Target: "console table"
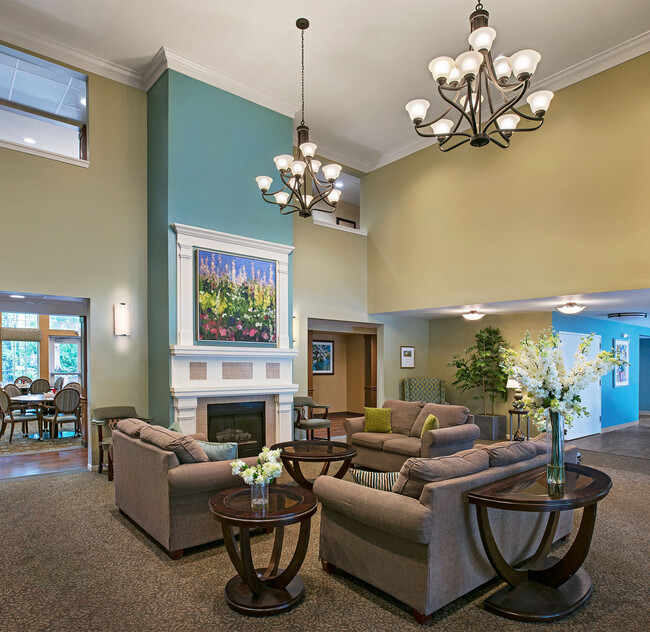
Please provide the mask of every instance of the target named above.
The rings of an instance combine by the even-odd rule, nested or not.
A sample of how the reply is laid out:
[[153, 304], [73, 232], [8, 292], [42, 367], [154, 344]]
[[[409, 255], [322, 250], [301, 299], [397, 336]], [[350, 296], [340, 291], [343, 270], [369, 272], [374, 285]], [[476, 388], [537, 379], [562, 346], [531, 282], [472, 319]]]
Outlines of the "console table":
[[[476, 505], [478, 523], [482, 542], [487, 556], [497, 574], [509, 584], [486, 599], [484, 603], [486, 609], [505, 617], [522, 621], [546, 621], [562, 617], [579, 607], [591, 594], [593, 583], [587, 572], [581, 567], [588, 554], [595, 524], [597, 503], [608, 494], [612, 484], [608, 475], [595, 469], [580, 465], [566, 464], [565, 493], [559, 497], [548, 495], [545, 465], [473, 490], [468, 495], [469, 503]], [[543, 512], [550, 514], [540, 545], [525, 569], [516, 569], [503, 559], [490, 527], [488, 508], [516, 511]], [[548, 556], [557, 527], [560, 511], [577, 509], [584, 508], [580, 527], [575, 540], [563, 558]]]

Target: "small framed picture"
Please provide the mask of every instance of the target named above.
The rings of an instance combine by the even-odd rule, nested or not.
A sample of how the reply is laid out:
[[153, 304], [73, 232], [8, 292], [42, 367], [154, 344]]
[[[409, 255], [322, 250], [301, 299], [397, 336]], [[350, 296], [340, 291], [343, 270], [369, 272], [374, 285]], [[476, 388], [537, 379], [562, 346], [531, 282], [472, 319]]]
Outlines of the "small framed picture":
[[615, 356], [626, 363], [625, 365], [615, 367], [613, 372], [614, 378], [614, 388], [629, 386], [629, 343], [629, 339], [614, 339], [614, 350]]
[[336, 224], [345, 227], [355, 229], [357, 228], [356, 221], [346, 219], [338, 217], [336, 219]]
[[415, 347], [411, 346], [400, 346], [400, 368], [415, 368]]
[[333, 355], [334, 341], [312, 341], [312, 359], [313, 375], [334, 375]]

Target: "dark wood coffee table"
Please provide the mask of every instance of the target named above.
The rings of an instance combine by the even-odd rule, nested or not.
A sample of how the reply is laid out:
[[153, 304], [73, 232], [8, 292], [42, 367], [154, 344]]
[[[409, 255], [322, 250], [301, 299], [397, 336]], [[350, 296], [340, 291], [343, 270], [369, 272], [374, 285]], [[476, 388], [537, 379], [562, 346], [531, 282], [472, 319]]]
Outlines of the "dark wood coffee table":
[[[508, 618], [523, 621], [546, 621], [562, 617], [579, 607], [591, 594], [593, 583], [587, 572], [581, 567], [588, 554], [595, 523], [597, 503], [608, 494], [612, 484], [608, 475], [595, 469], [580, 465], [566, 464], [565, 494], [558, 496], [550, 496], [547, 489], [545, 465], [473, 490], [468, 495], [468, 501], [476, 506], [480, 534], [487, 556], [495, 571], [509, 584], [483, 601], [486, 609]], [[515, 569], [502, 557], [489, 525], [488, 508], [518, 511], [549, 513], [547, 525], [537, 550], [525, 569]], [[575, 540], [563, 559], [548, 556], [558, 524], [560, 511], [576, 509], [584, 507], [581, 524]]]
[[350, 444], [325, 440], [301, 440], [280, 443], [273, 445], [271, 449], [281, 449], [281, 459], [285, 468], [290, 475], [301, 487], [311, 490], [313, 486], [313, 480], [305, 478], [300, 466], [300, 462], [322, 462], [323, 466], [318, 476], [327, 474], [332, 463], [339, 461], [343, 462], [338, 471], [334, 474], [334, 478], [342, 478], [349, 469], [352, 458], [357, 454], [357, 450]]
[[[214, 518], [222, 524], [225, 546], [238, 575], [228, 581], [224, 591], [227, 604], [235, 611], [252, 616], [267, 616], [281, 613], [295, 607], [304, 597], [305, 590], [304, 583], [297, 574], [305, 558], [309, 541], [311, 516], [317, 511], [316, 497], [309, 491], [299, 487], [271, 484], [269, 488], [269, 508], [262, 510], [252, 510], [250, 502], [250, 487], [226, 490], [212, 497], [208, 504]], [[251, 551], [250, 530], [257, 528], [273, 528], [276, 532], [270, 562], [265, 568], [255, 568]], [[293, 557], [285, 569], [279, 568], [284, 536], [284, 526], [300, 523], [299, 537]], [[239, 528], [239, 547], [235, 539], [234, 528]]]

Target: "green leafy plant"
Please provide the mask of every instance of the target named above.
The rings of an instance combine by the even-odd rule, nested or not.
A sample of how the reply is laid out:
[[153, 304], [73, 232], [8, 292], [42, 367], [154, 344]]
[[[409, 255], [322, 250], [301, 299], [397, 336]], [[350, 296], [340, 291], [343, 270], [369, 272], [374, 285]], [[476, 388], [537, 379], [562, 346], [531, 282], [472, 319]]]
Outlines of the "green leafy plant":
[[475, 390], [480, 392], [473, 397], [477, 400], [482, 400], [484, 416], [488, 414], [488, 400], [490, 404], [490, 414], [494, 414], [494, 404], [497, 399], [505, 401], [507, 397], [506, 385], [507, 381], [507, 373], [501, 365], [501, 349], [509, 346], [498, 328], [487, 327], [475, 332], [475, 344], [465, 350], [463, 356], [456, 354], [448, 365], [456, 368], [455, 380], [452, 384], [463, 392]]

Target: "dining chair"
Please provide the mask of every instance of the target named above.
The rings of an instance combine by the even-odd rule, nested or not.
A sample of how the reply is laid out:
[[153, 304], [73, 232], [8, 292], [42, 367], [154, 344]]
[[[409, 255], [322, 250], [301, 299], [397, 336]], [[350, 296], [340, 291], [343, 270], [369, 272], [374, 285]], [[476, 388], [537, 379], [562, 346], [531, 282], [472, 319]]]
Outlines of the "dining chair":
[[55, 381], [52, 387], [57, 391], [62, 389], [63, 388], [64, 378], [60, 375]]
[[44, 414], [41, 415], [41, 420], [43, 424], [49, 424], [50, 428], [50, 435], [52, 442], [58, 435], [58, 430], [59, 426], [65, 423], [75, 423], [75, 434], [79, 433], [81, 424], [78, 412], [80, 404], [80, 394], [76, 389], [70, 388], [64, 388], [54, 396], [53, 403], [54, 413]]
[[81, 395], [82, 393], [82, 387], [80, 383], [76, 382], [68, 382], [70, 383], [66, 384], [64, 388], [77, 390]]
[[31, 385], [32, 381], [32, 379], [27, 376], [23, 375], [15, 379], [14, 384], [15, 385], [19, 387], [25, 387]]
[[[19, 388], [12, 383], [5, 386], [4, 390], [10, 398], [10, 400], [14, 397], [21, 396], [22, 392]], [[22, 403], [16, 403], [10, 401], [11, 407], [13, 411], [19, 410], [22, 414], [26, 414], [26, 406]], [[23, 421], [22, 427], [22, 431], [23, 435], [28, 434], [28, 423]]]
[[9, 443], [12, 442], [15, 425], [17, 423], [23, 424], [22, 429], [24, 437], [26, 435], [25, 426], [30, 421], [38, 420], [39, 430], [39, 437], [42, 437], [42, 424], [39, 414], [24, 414], [18, 413], [13, 410], [10, 397], [5, 390], [0, 389], [0, 412], [1, 418], [0, 439], [4, 434], [7, 424], [11, 422], [11, 430], [9, 439]]
[[51, 390], [50, 384], [48, 380], [43, 378], [38, 378], [31, 383], [30, 388], [30, 394], [42, 394], [47, 392]]

